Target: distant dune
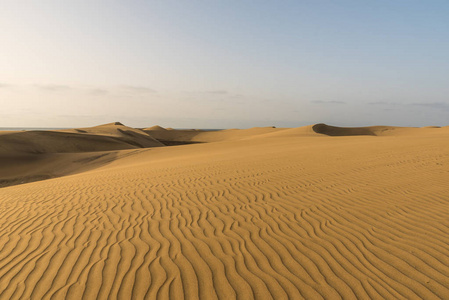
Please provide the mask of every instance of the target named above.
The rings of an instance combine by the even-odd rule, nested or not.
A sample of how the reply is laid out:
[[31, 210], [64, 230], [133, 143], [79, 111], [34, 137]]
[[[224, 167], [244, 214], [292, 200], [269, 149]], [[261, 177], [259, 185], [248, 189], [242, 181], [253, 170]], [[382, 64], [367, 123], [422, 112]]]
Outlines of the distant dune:
[[393, 130], [395, 127], [382, 126], [360, 127], [354, 127], [350, 128], [330, 126], [325, 124], [317, 124], [312, 127], [316, 133], [324, 134], [331, 136], [342, 136], [365, 135], [371, 135], [375, 136], [384, 131], [389, 130]]
[[158, 125], [154, 125], [156, 126], [149, 127], [142, 130], [147, 131], [163, 131], [168, 130]]
[[138, 130], [117, 122], [94, 127], [52, 131], [0, 132], [0, 299], [342, 299], [447, 299], [449, 290], [449, 127], [412, 128], [387, 126], [348, 128], [319, 124], [295, 128], [259, 128], [212, 131], [167, 129], [157, 126]]

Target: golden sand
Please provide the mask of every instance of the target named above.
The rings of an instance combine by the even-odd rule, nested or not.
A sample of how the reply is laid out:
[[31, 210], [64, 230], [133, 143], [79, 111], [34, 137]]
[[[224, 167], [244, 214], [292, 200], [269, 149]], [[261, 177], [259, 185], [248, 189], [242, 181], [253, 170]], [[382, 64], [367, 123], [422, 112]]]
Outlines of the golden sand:
[[[320, 124], [297, 128], [258, 128], [209, 132], [193, 130], [165, 130], [157, 126], [140, 130], [113, 123], [97, 127], [51, 132], [9, 132], [0, 134], [0, 237], [0, 299], [355, 299], [436, 299], [449, 297], [449, 128], [410, 128], [390, 127], [340, 128]], [[195, 144], [165, 147], [163, 141]]]

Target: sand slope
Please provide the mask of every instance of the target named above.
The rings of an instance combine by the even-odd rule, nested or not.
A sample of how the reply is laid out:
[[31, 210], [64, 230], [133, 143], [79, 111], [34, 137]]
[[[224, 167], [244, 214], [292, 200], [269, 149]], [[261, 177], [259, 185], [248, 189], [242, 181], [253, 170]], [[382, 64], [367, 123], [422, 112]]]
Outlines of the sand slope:
[[10, 185], [57, 177], [94, 168], [114, 160], [119, 155], [116, 150], [149, 148], [165, 146], [143, 131], [125, 126], [117, 122], [88, 128], [53, 131], [28, 131], [0, 132], [0, 187]]
[[396, 134], [392, 136], [330, 136], [316, 132], [311, 127], [266, 133], [252, 138], [182, 146], [118, 151], [114, 160], [78, 174], [0, 189], [0, 299], [7, 299], [276, 299], [440, 299], [449, 296], [449, 131], [444, 128], [426, 128], [428, 134]]
[[214, 131], [194, 130], [196, 129], [188, 130], [167, 130], [159, 126], [154, 126], [149, 128], [144, 129], [145, 132], [163, 143], [167, 143], [169, 144], [175, 142], [182, 144], [183, 143], [187, 144], [192, 143], [206, 143], [224, 141], [244, 139], [250, 137], [250, 138], [264, 134], [282, 131], [287, 128], [258, 127], [247, 129], [231, 129]]
[[116, 150], [155, 147], [164, 146], [152, 137], [140, 130], [113, 123], [90, 128], [75, 129], [54, 131], [25, 131], [7, 132], [0, 135], [0, 155], [7, 155], [17, 153], [65, 153], [84, 152]]

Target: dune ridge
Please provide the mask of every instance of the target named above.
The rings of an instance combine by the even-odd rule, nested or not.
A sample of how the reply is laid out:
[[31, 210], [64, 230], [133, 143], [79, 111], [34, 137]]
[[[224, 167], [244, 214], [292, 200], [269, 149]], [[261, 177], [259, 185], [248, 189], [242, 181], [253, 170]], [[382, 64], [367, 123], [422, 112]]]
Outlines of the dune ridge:
[[[393, 137], [348, 135], [340, 138], [315, 132], [313, 125], [304, 128], [253, 130], [255, 135], [241, 134], [222, 141], [179, 146], [144, 149], [117, 150], [108, 162], [76, 174], [42, 181], [0, 188], [0, 299], [311, 299], [441, 299], [449, 296], [449, 201], [448, 196], [449, 132], [443, 128], [426, 129], [415, 136], [398, 130]], [[88, 157], [92, 153], [76, 153]]]

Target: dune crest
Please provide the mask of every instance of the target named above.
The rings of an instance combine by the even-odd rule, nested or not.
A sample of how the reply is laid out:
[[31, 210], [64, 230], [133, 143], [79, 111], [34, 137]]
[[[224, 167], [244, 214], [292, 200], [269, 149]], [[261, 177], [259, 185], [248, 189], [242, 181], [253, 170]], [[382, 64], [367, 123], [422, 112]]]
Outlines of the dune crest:
[[108, 123], [96, 126], [96, 127], [105, 126], [111, 126], [118, 125], [123, 126], [125, 125], [120, 122], [110, 122], [112, 123]]
[[162, 131], [168, 130], [158, 125], [154, 125], [154, 126], [143, 129], [145, 131], [157, 131], [164, 130]]

